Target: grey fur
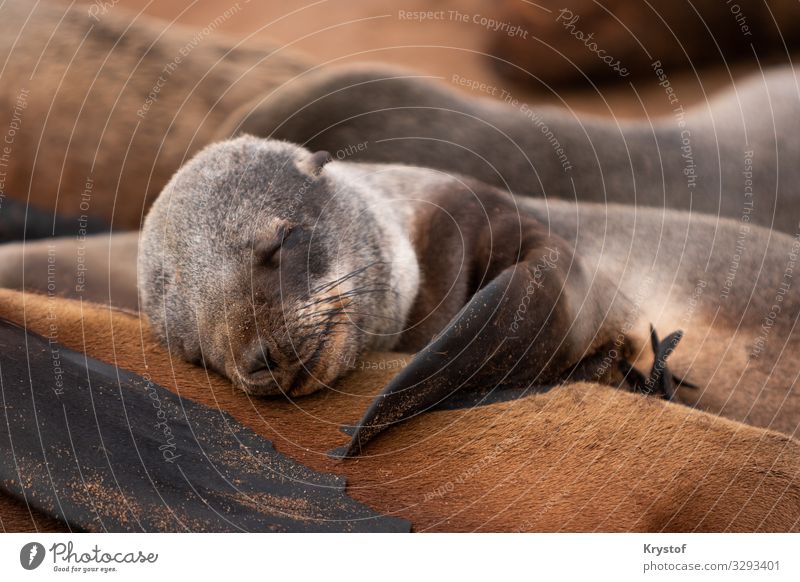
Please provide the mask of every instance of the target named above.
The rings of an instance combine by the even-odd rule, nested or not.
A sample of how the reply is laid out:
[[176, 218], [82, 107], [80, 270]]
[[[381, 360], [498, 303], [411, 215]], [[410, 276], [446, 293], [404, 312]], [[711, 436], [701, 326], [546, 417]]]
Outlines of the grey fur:
[[[388, 299], [395, 290], [385, 285], [373, 285], [371, 281], [390, 281], [398, 277], [392, 258], [402, 251], [402, 239], [390, 252], [382, 242], [400, 233], [399, 225], [381, 220], [375, 208], [364, 208], [362, 198], [351, 196], [358, 188], [341, 192], [330, 176], [340, 161], [326, 165], [321, 174], [312, 173], [311, 154], [292, 144], [246, 137], [205, 148], [174, 176], [147, 215], [142, 232], [139, 260], [141, 306], [161, 340], [190, 361], [203, 361], [251, 393], [261, 394], [277, 392], [273, 377], [262, 377], [260, 382], [251, 382], [236, 364], [248, 347], [257, 350], [259, 344], [269, 344], [268, 349], [283, 356], [281, 381], [288, 382], [300, 371], [304, 351], [313, 352], [332, 336], [344, 340], [330, 369], [322, 375], [334, 379], [349, 360], [366, 349], [388, 349], [402, 323], [411, 300]], [[324, 308], [333, 309], [331, 302], [318, 303], [321, 294], [312, 291], [366, 264], [366, 271], [342, 284], [349, 289], [376, 287], [375, 291], [358, 296], [360, 314], [350, 315], [359, 333], [344, 336], [334, 327], [325, 335], [325, 318], [317, 313]], [[257, 248], [285, 224], [298, 224], [304, 227], [314, 250], [290, 265], [283, 261], [276, 273], [266, 273], [258, 266]], [[310, 335], [311, 348], [297, 343], [302, 335]], [[409, 247], [404, 255], [414, 257]]]
[[[244, 133], [295, 141], [310, 149], [339, 150], [357, 160], [406, 163], [457, 172], [518, 193], [600, 203], [621, 203], [688, 210], [737, 219], [746, 213], [751, 222], [795, 234], [800, 220], [800, 93], [793, 69], [781, 68], [755, 74], [703, 104], [660, 119], [624, 120], [575, 115], [564, 108], [507, 105], [494, 99], [470, 97], [439, 82], [414, 73], [378, 65], [359, 65], [319, 70], [304, 76], [302, 80], [241, 107], [220, 130], [221, 137]], [[752, 164], [752, 190], [747, 195], [744, 171]], [[683, 108], [678, 93], [673, 108]], [[366, 146], [356, 150], [352, 146], [361, 142]], [[652, 83], [660, 82], [654, 71]]]
[[138, 310], [136, 271], [138, 232], [111, 235], [101, 234], [82, 237], [60, 237], [30, 242], [7, 243], [0, 246], [0, 287], [106, 304], [134, 311]]

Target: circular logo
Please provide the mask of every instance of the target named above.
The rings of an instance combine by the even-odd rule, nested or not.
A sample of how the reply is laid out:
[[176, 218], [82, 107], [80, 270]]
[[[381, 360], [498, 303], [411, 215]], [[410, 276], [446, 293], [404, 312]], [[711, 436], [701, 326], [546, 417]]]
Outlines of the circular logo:
[[43, 545], [37, 542], [30, 542], [23, 546], [20, 552], [20, 562], [23, 568], [27, 570], [33, 570], [40, 566], [45, 557], [45, 549]]

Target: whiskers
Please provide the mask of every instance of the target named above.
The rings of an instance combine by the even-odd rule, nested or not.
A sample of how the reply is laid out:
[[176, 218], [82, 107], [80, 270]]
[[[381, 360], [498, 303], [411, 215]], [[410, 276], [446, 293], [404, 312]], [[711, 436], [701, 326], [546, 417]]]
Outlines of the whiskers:
[[369, 269], [377, 266], [387, 264], [383, 261], [377, 260], [357, 268], [345, 274], [338, 278], [311, 289], [309, 293], [312, 298], [320, 293], [324, 293], [364, 273]]
[[[333, 335], [345, 328], [357, 326], [363, 319], [378, 319], [402, 325], [404, 322], [392, 317], [361, 310], [353, 310], [357, 305], [356, 298], [374, 295], [383, 295], [394, 292], [389, 284], [373, 281], [354, 286], [344, 291], [334, 291], [339, 287], [366, 273], [371, 268], [385, 264], [383, 261], [374, 261], [351, 271], [333, 280], [310, 289], [308, 299], [293, 308], [299, 316], [297, 324], [290, 326], [292, 334], [291, 341], [302, 348], [304, 344], [312, 340], [323, 342], [330, 340]], [[302, 323], [302, 318], [307, 318]]]
[[377, 332], [388, 327], [402, 327], [405, 322], [382, 312], [382, 307], [394, 292], [380, 268], [387, 263], [380, 261], [374, 261], [309, 289], [307, 295], [282, 304], [265, 302], [253, 308], [256, 319], [269, 331], [278, 353], [293, 354], [293, 361], [302, 362], [352, 357], [351, 352], [366, 345], [365, 335], [370, 328]]

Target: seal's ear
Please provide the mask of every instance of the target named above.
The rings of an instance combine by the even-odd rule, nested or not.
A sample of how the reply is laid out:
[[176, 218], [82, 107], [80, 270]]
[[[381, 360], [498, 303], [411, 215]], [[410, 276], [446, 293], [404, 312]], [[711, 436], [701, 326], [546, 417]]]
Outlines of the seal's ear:
[[312, 175], [318, 176], [324, 166], [333, 160], [333, 158], [329, 152], [323, 150], [319, 150], [311, 155], [308, 160], [309, 170]]
[[324, 166], [333, 160], [333, 158], [329, 152], [321, 150], [300, 159], [297, 163], [298, 170], [299, 169], [313, 178], [317, 178], [321, 173]]

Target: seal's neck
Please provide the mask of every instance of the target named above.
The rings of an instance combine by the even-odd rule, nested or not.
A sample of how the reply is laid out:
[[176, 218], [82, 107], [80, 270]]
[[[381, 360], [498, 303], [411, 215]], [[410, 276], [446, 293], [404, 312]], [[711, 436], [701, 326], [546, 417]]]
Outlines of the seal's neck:
[[370, 330], [367, 350], [388, 350], [395, 346], [404, 328], [411, 308], [417, 297], [420, 284], [420, 269], [416, 253], [409, 236], [409, 230], [413, 221], [413, 194], [410, 199], [403, 193], [406, 186], [414, 184], [415, 176], [419, 177], [418, 168], [394, 165], [363, 164], [348, 162], [331, 162], [325, 166], [324, 173], [335, 195], [353, 203], [360, 220], [366, 220], [365, 228], [376, 229], [380, 243], [374, 251], [377, 259], [385, 266], [390, 290], [381, 307], [383, 311], [379, 316], [370, 320], [375, 329]]

